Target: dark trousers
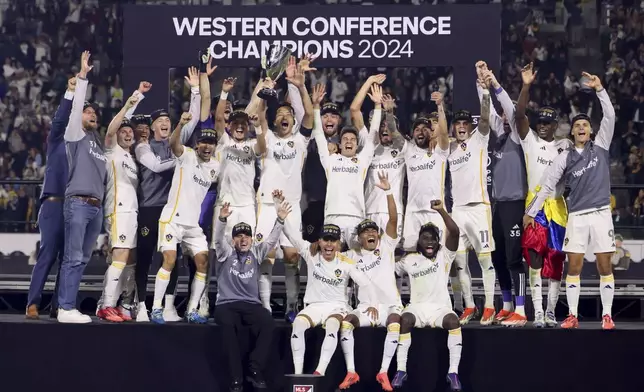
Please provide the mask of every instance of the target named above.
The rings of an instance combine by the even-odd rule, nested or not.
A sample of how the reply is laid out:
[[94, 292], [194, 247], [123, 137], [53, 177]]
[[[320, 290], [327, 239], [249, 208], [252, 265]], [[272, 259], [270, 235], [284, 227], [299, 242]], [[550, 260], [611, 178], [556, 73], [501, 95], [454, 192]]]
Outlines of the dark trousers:
[[310, 201], [306, 210], [303, 212], [302, 217], [303, 239], [310, 242], [314, 242], [319, 239], [319, 235], [324, 224], [324, 209], [325, 201]]
[[[159, 221], [163, 207], [140, 207], [138, 214], [137, 257], [137, 263], [135, 269], [135, 279], [139, 301], [144, 302], [147, 295], [147, 284], [150, 267], [154, 258], [158, 254], [157, 247]], [[177, 261], [171, 275], [167, 293], [175, 293], [178, 277], [178, 267], [180, 264], [181, 256], [178, 250], [177, 257]]]
[[58, 199], [48, 198], [43, 201], [40, 208], [38, 216], [38, 223], [40, 234], [40, 246], [38, 250], [37, 261], [33, 269], [30, 283], [27, 307], [34, 304], [40, 307], [41, 298], [44, 285], [51, 270], [57, 259], [59, 263], [57, 273], [56, 284], [54, 294], [52, 298], [52, 310], [57, 309], [57, 295], [60, 272], [60, 266], [63, 259], [64, 251], [64, 233], [63, 198]]
[[248, 326], [256, 339], [254, 348], [250, 354], [250, 370], [260, 372], [265, 369], [269, 351], [272, 345], [274, 326], [274, 321], [270, 313], [259, 303], [252, 303], [239, 301], [222, 304], [217, 304], [215, 308], [215, 321], [222, 331], [223, 346], [229, 363], [232, 380], [242, 380], [243, 376], [242, 361], [239, 344], [238, 334], [241, 327]]
[[493, 207], [493, 214], [492, 227], [496, 248], [492, 255], [492, 261], [497, 273], [499, 284], [501, 290], [511, 290], [514, 285], [515, 296], [525, 296], [525, 268], [522, 258], [522, 253], [521, 240], [523, 229], [523, 225], [522, 221], [525, 209], [525, 200], [517, 201], [500, 201], [495, 203]]

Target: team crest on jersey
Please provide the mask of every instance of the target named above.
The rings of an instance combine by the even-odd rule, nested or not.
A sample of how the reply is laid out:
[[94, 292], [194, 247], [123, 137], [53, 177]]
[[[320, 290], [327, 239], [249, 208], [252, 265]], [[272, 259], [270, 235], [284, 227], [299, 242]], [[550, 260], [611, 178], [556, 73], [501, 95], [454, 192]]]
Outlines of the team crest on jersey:
[[358, 163], [358, 158], [356, 157], [354, 157], [350, 160], [354, 163]]
[[141, 235], [144, 237], [148, 235], [149, 233], [149, 229], [147, 227], [143, 227], [141, 230]]
[[122, 234], [119, 236], [119, 240], [122, 242], [124, 242], [126, 240], [126, 236]]
[[245, 260], [245, 264], [248, 265], [252, 263], [252, 259], [249, 257], [248, 256]]
[[432, 154], [431, 150], [430, 152], [429, 150], [426, 154], [427, 157], [430, 158], [431, 158]]
[[292, 141], [288, 141], [287, 145], [289, 146], [287, 147], [293, 148], [294, 146], [294, 142]]
[[398, 151], [396, 150], [392, 150], [391, 152], [391, 156], [394, 158], [398, 155]]
[[213, 178], [214, 179], [216, 175], [216, 171], [214, 169], [210, 171], [210, 175], [212, 179]]
[[566, 237], [564, 240], [564, 246], [568, 245], [569, 241], [568, 237], [567, 239]]
[[307, 228], [306, 229], [308, 234], [310, 235], [312, 234], [314, 230], [314, 226], [312, 225], [307, 225]]
[[245, 153], [249, 153], [250, 152], [250, 148], [249, 146], [245, 146], [244, 145], [243, 150]]
[[336, 277], [339, 278], [341, 276], [342, 272], [340, 269], [336, 269], [334, 272]]
[[558, 148], [557, 153], [560, 154], [563, 150], [563, 148]]
[[256, 234], [256, 239], [258, 242], [263, 240], [263, 234], [259, 233]]
[[377, 257], [381, 256], [380, 255], [380, 251], [381, 250], [377, 249], [374, 251], [374, 255]]
[[165, 237], [166, 241], [168, 241], [168, 242], [172, 240], [173, 236], [171, 234], [167, 234]]
[[464, 151], [466, 150], [467, 146], [468, 145], [464, 142], [460, 144], [460, 148]]

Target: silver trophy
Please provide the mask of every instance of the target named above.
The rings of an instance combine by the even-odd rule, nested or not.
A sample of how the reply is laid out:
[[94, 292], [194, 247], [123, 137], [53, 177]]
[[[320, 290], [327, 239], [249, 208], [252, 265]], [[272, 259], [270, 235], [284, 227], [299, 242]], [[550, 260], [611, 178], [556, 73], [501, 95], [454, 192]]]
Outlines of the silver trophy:
[[[285, 71], [288, 65], [289, 59], [292, 54], [291, 49], [274, 44], [269, 47], [268, 54], [262, 57], [262, 63], [261, 63], [265, 76], [275, 82]], [[273, 98], [277, 98], [277, 92], [271, 88], [263, 88], [256, 94], [260, 99], [267, 100]]]

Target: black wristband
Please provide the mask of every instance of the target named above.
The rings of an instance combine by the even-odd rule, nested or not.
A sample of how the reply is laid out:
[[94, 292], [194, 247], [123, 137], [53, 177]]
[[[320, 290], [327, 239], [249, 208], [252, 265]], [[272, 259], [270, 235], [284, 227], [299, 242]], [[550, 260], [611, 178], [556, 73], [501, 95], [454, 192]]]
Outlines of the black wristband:
[[279, 217], [276, 218], [278, 219], [276, 219], [278, 223], [283, 225], [285, 222], [284, 220]]
[[219, 221], [225, 223], [227, 222], [227, 218], [225, 218], [219, 217]]

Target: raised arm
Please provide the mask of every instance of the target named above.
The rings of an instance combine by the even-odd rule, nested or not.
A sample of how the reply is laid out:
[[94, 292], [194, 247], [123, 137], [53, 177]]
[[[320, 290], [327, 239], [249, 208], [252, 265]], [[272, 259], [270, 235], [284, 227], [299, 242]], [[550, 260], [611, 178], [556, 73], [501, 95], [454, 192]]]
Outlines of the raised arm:
[[320, 104], [325, 94], [325, 85], [319, 84], [314, 86], [314, 90], [312, 95], [312, 99], [314, 111], [314, 125], [312, 134], [317, 146], [319, 158], [322, 165], [326, 170], [327, 167], [327, 162], [330, 156], [328, 148], [328, 143], [323, 130], [320, 109]]
[[460, 231], [457, 225], [452, 218], [447, 212], [444, 207], [444, 203], [440, 200], [431, 200], [431, 208], [439, 213], [444, 222], [446, 230], [445, 247], [452, 252], [456, 252], [458, 248], [459, 239], [460, 235]]
[[[567, 166], [567, 162], [568, 150], [565, 150], [556, 157], [553, 162], [544, 172], [536, 189], [535, 188], [536, 195], [530, 204], [526, 207], [526, 216], [531, 219], [533, 223], [535, 217], [548, 197], [555, 192], [556, 186], [562, 178]], [[524, 226], [527, 226], [526, 217], [524, 217]]]
[[438, 120], [437, 139], [438, 145], [441, 150], [445, 151], [449, 149], [449, 142], [448, 125], [444, 107], [443, 98], [442, 94], [439, 92], [433, 92], [431, 95], [431, 100], [434, 101], [437, 106], [438, 116]]
[[585, 86], [595, 89], [596, 93], [601, 105], [603, 116], [601, 121], [599, 130], [597, 133], [595, 141], [596, 145], [608, 151], [609, 149], [613, 138], [616, 118], [615, 111], [608, 94], [601, 84], [601, 79], [598, 77], [584, 72], [582, 75], [588, 79]]
[[146, 81], [141, 81], [137, 90], [132, 95], [138, 99], [135, 104], [127, 110], [124, 117], [129, 120], [133, 117], [137, 107], [143, 100], [146, 96], [144, 94], [148, 92], [152, 88], [152, 84]]
[[184, 151], [184, 147], [181, 141], [181, 130], [191, 119], [191, 113], [183, 113], [180, 120], [175, 129], [170, 137], [170, 146], [173, 153], [176, 157], [181, 157]]
[[485, 89], [484, 88], [481, 102], [481, 106], [480, 117], [478, 127], [478, 131], [481, 135], [486, 136], [490, 133], [490, 113], [491, 99], [490, 95], [489, 90]]
[[[277, 218], [271, 231], [267, 239], [258, 245], [258, 259], [263, 260], [268, 252], [275, 248], [278, 244], [279, 240], [284, 228], [284, 224], [286, 219], [292, 210], [291, 205], [287, 202], [283, 201], [274, 205], [277, 210]], [[280, 191], [274, 191], [275, 193]]]
[[138, 97], [134, 94], [129, 97], [122, 109], [117, 113], [108, 126], [105, 137], [105, 145], [104, 145], [106, 149], [112, 149], [116, 145], [117, 141], [116, 135], [118, 130], [123, 122], [126, 114], [131, 108], [135, 106], [138, 101]]
[[225, 238], [225, 231], [227, 219], [232, 212], [230, 204], [226, 202], [222, 207], [218, 218], [215, 223], [215, 228], [213, 236], [214, 247], [218, 262], [224, 262], [233, 253], [233, 249], [229, 242], [229, 240]]
[[[200, 52], [199, 87], [201, 97], [200, 114], [200, 121], [206, 121], [211, 115], [211, 90], [209, 78], [218, 66], [213, 65], [211, 58], [206, 49], [206, 52]], [[220, 97], [220, 99], [226, 99]]]
[[533, 69], [533, 64], [531, 63], [523, 68], [521, 72], [523, 83], [517, 104], [515, 118], [518, 133], [521, 140], [524, 140], [530, 131], [529, 121], [526, 113], [530, 98], [529, 96], [529, 92], [531, 85], [534, 81], [537, 73]]
[[[291, 104], [294, 110], [296, 119], [300, 125], [298, 128], [301, 133], [303, 129], [307, 133], [302, 135], [309, 137], [310, 133], [305, 130], [312, 130], [314, 121], [313, 106], [311, 99], [306, 88], [304, 69], [299, 65], [294, 67], [290, 62], [287, 71], [287, 79], [289, 87], [289, 96], [291, 100]], [[291, 59], [294, 64], [294, 58], [291, 58]]]
[[215, 112], [215, 129], [220, 140], [226, 130], [226, 122], [225, 113], [228, 103], [228, 96], [234, 87], [237, 78], [231, 77], [227, 77], [222, 83], [222, 90], [221, 90]]
[[370, 76], [361, 87], [355, 96], [350, 106], [350, 111], [352, 123], [354, 127], [360, 131], [365, 127], [362, 111], [362, 106], [365, 99], [367, 95], [371, 90], [372, 85], [376, 83], [378, 84], [382, 84], [386, 78], [387, 75], [381, 74]]
[[73, 142], [81, 140], [85, 135], [82, 122], [82, 118], [84, 106], [88, 83], [87, 74], [93, 67], [89, 65], [90, 51], [84, 51], [81, 56], [81, 70], [77, 76], [76, 88], [74, 92], [74, 98], [68, 124], [65, 130], [64, 136], [64, 140], [68, 142]]
[[385, 192], [387, 199], [388, 220], [385, 228], [385, 232], [390, 238], [394, 239], [398, 239], [398, 215], [397, 208], [390, 182], [389, 182], [387, 173], [383, 171], [378, 173], [379, 181], [375, 186]]
[[199, 121], [200, 115], [200, 106], [201, 100], [199, 84], [199, 73], [195, 67], [189, 67], [188, 71], [189, 75], [185, 78], [189, 85], [190, 85], [191, 93], [189, 112], [191, 116], [191, 120], [182, 127], [180, 136], [182, 144], [187, 144], [189, 141], [196, 126]]
[[52, 122], [51, 128], [48, 137], [48, 145], [53, 142], [62, 141], [67, 124], [69, 120], [73, 102], [76, 85], [76, 77], [73, 77], [68, 80], [68, 85], [67, 90], [61, 100], [60, 104], [55, 113]]
[[146, 142], [140, 142], [135, 149], [135, 155], [138, 162], [153, 172], [160, 173], [169, 170], [174, 169], [176, 162], [174, 158], [167, 159], [162, 161], [158, 159], [152, 150], [150, 145]]
[[[305, 114], [302, 100], [300, 92], [299, 80], [300, 78], [295, 76], [299, 67], [294, 56], [291, 56], [285, 71], [285, 78], [288, 83], [288, 97], [294, 112], [295, 121], [299, 124], [301, 124]], [[304, 76], [303, 71], [299, 70], [303, 78]], [[305, 84], [303, 80], [301, 84]]]

